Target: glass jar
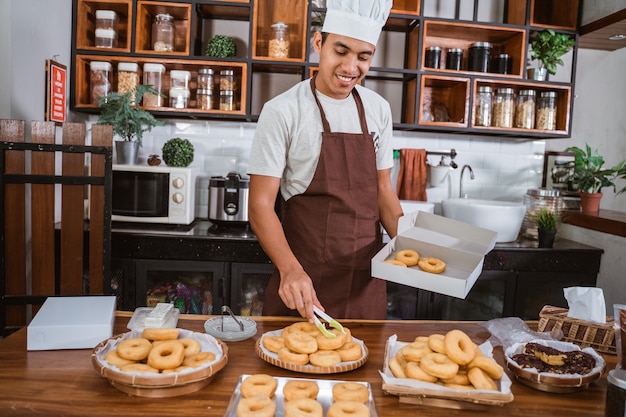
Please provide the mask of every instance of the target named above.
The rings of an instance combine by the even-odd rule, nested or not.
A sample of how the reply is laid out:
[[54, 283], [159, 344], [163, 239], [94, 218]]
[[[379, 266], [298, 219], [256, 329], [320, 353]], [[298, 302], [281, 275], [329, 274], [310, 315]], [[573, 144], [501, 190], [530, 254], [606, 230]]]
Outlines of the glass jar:
[[[124, 94], [132, 91], [136, 89], [139, 83], [138, 67], [138, 63], [124, 62], [120, 62], [117, 67], [118, 72], [117, 75], [117, 90], [119, 94]], [[131, 97], [131, 101], [134, 105], [135, 96], [133, 93]]]
[[213, 109], [213, 93], [212, 89], [206, 88], [199, 88], [196, 93], [197, 99], [197, 107], [202, 110], [209, 110]]
[[95, 46], [101, 48], [113, 48], [117, 47], [118, 36], [117, 35], [117, 15], [115, 11], [111, 10], [96, 10], [95, 15], [96, 15], [95, 36]]
[[171, 88], [169, 91], [170, 103], [170, 107], [174, 108], [181, 109], [187, 108], [190, 95], [190, 90], [183, 88]]
[[232, 90], [224, 90], [220, 91], [220, 110], [227, 111], [233, 111], [234, 109], [234, 95]]
[[488, 42], [476, 42], [471, 45], [469, 49], [468, 70], [478, 72], [488, 72], [489, 65], [492, 47], [492, 44]]
[[188, 71], [180, 70], [170, 70], [170, 88], [175, 89], [173, 88], [189, 89], [189, 82], [192, 74]]
[[228, 70], [221, 70], [220, 73], [220, 91], [232, 91], [235, 89], [234, 86], [234, 71], [232, 70], [226, 69]]
[[536, 94], [534, 90], [521, 90], [518, 94], [516, 102], [515, 119], [514, 128], [533, 129], [535, 122], [535, 98]]
[[463, 53], [463, 49], [459, 48], [452, 48], [447, 50], [446, 59], [446, 69], [455, 70], [461, 70], [462, 68]]
[[491, 72], [502, 74], [512, 74], [512, 59], [510, 55], [504, 53], [502, 54], [498, 54], [493, 60]]
[[536, 129], [545, 130], [555, 130], [556, 128], [557, 113], [556, 100], [556, 91], [545, 91], [540, 93], [540, 95], [537, 101], [536, 120]]
[[106, 96], [111, 92], [111, 88], [112, 66], [110, 62], [100, 61], [92, 61], [90, 64], [90, 102], [95, 105], [99, 105], [100, 99]]
[[154, 51], [163, 52], [170, 52], [174, 50], [174, 38], [175, 34], [174, 27], [174, 17], [166, 13], [156, 14], [152, 27], [152, 42]]
[[[161, 64], [151, 63], [145, 63], [143, 67], [143, 84], [152, 86], [157, 92], [162, 93], [163, 89], [162, 80], [163, 73], [165, 72], [165, 66]], [[143, 105], [149, 107], [161, 107], [163, 104], [163, 98], [161, 95], [149, 93], [145, 93], [143, 96]]]
[[197, 89], [207, 89], [212, 91], [214, 86], [214, 70], [210, 68], [201, 68], [198, 70], [197, 83]]
[[426, 49], [425, 56], [425, 67], [438, 69], [440, 66], [441, 52], [441, 48], [437, 46], [431, 46]]
[[537, 222], [537, 215], [540, 209], [547, 208], [551, 210], [560, 216], [564, 209], [564, 202], [559, 190], [544, 188], [536, 188], [534, 189], [528, 189], [527, 193], [524, 197], [524, 204], [526, 207], [526, 213], [522, 225], [522, 236], [534, 240], [538, 239]]
[[493, 101], [492, 118], [492, 126], [509, 128], [513, 127], [513, 123], [515, 107], [514, 98], [514, 90], [511, 88], [496, 89]]
[[289, 49], [290, 45], [288, 29], [288, 25], [283, 22], [277, 22], [271, 26], [273, 35], [269, 42], [269, 56], [275, 58], [289, 58]]
[[475, 120], [474, 122], [475, 126], [491, 126], [492, 112], [492, 88], [488, 86], [480, 86], [476, 95], [475, 106]]

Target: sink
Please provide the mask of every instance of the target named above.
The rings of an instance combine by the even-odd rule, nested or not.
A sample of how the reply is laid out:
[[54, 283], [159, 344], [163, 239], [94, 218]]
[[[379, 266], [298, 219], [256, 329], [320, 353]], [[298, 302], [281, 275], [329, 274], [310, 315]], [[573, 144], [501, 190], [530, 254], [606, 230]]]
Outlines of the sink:
[[497, 232], [496, 242], [512, 242], [517, 239], [526, 210], [526, 207], [521, 203], [493, 200], [455, 198], [442, 201], [442, 206], [443, 216], [449, 218], [461, 221], [479, 227]]

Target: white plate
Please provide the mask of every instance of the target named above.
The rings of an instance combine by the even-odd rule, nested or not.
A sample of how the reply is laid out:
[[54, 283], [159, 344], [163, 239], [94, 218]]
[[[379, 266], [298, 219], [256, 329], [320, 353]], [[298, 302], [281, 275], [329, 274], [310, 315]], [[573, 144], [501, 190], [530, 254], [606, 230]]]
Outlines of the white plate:
[[256, 322], [249, 318], [238, 316], [235, 317], [243, 324], [243, 331], [231, 316], [227, 316], [217, 316], [206, 321], [204, 325], [205, 331], [209, 334], [220, 340], [232, 342], [245, 340], [255, 335], [257, 331]]

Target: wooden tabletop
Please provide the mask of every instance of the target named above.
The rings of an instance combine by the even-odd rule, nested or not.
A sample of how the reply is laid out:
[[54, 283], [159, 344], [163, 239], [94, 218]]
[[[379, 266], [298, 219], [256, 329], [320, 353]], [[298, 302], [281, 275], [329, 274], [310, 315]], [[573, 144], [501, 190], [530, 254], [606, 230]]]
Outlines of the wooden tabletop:
[[[350, 328], [354, 336], [364, 341], [369, 350], [369, 359], [363, 366], [350, 372], [328, 375], [313, 375], [296, 373], [268, 364], [255, 354], [255, 342], [265, 332], [282, 328], [292, 323], [290, 318], [255, 317], [259, 329], [255, 337], [244, 341], [227, 343], [229, 360], [225, 368], [217, 374], [210, 384], [196, 392], [172, 398], [157, 399], [129, 396], [113, 387], [94, 370], [91, 361], [92, 349], [48, 351], [26, 351], [26, 328], [0, 341], [0, 416], [126, 416], [223, 416], [241, 374], [265, 373], [279, 377], [295, 377], [366, 381], [371, 384], [378, 415], [382, 417], [417, 415], [424, 417], [449, 417], [452, 410], [438, 407], [401, 403], [396, 396], [383, 394], [382, 381], [378, 371], [382, 370], [385, 345], [388, 338], [397, 333], [399, 340], [411, 340], [418, 336], [458, 329], [465, 331], [475, 342], [481, 343], [489, 338], [489, 332], [479, 323], [469, 322], [421, 321], [341, 321]], [[547, 393], [530, 388], [514, 381], [512, 388], [514, 401], [503, 406], [486, 406], [481, 410], [454, 410], [451, 415], [478, 416], [486, 415], [527, 417], [554, 416], [587, 417], [604, 416], [605, 397], [607, 383], [605, 374], [587, 388], [576, 393], [562, 394]], [[203, 332], [203, 325], [208, 316], [181, 315], [177, 327]], [[117, 312], [114, 334], [124, 333], [131, 313]], [[605, 355], [608, 370], [615, 367], [617, 357]], [[496, 355], [498, 362], [504, 366], [501, 349], [497, 348]]]

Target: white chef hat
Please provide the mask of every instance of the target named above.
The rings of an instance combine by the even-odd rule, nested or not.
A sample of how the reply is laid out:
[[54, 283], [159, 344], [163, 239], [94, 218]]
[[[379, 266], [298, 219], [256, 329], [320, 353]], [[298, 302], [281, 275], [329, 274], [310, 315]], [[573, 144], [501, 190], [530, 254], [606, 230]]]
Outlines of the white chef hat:
[[354, 38], [360, 40], [376, 45], [382, 29], [389, 15], [393, 0], [327, 0], [327, 10], [323, 25], [322, 32], [333, 33]]

